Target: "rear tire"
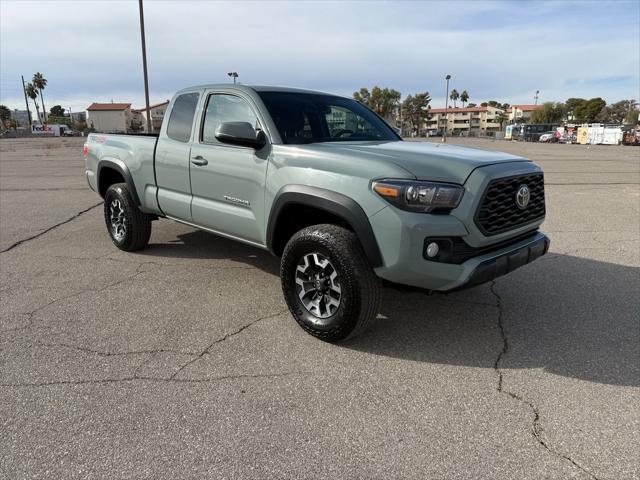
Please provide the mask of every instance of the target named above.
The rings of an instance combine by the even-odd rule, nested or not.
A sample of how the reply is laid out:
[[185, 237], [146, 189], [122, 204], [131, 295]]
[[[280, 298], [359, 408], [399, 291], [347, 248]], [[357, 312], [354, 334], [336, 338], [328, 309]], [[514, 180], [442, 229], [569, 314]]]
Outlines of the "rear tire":
[[104, 217], [108, 232], [114, 245], [120, 249], [126, 251], [132, 251], [144, 248], [148, 243], [151, 232], [151, 216], [142, 212], [134, 202], [132, 196], [126, 183], [118, 183], [110, 186], [107, 190], [104, 197]]
[[329, 342], [336, 342], [357, 336], [365, 330], [377, 315], [380, 298], [380, 281], [369, 264], [357, 236], [351, 231], [339, 226], [330, 224], [322, 224], [305, 228], [294, 234], [285, 247], [281, 262], [281, 279], [284, 296], [290, 311], [299, 325], [311, 335]]

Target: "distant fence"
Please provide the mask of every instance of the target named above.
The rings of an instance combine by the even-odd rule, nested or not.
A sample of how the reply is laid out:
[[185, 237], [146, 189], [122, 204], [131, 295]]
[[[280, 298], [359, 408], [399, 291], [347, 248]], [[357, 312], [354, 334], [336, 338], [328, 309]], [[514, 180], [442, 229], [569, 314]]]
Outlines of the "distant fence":
[[[26, 129], [20, 129], [16, 130], [7, 130], [0, 133], [0, 138], [27, 138], [36, 137], [31, 131]], [[43, 137], [43, 135], [36, 135], [39, 137]], [[49, 135], [52, 136], [54, 135]]]

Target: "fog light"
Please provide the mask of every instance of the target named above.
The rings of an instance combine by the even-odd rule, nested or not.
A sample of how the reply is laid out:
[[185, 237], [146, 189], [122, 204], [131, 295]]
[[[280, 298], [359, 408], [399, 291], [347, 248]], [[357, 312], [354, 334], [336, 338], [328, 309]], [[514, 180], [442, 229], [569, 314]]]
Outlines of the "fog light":
[[437, 255], [439, 251], [439, 247], [437, 243], [436, 242], [432, 242], [428, 244], [427, 249], [426, 251], [429, 258], [433, 258]]

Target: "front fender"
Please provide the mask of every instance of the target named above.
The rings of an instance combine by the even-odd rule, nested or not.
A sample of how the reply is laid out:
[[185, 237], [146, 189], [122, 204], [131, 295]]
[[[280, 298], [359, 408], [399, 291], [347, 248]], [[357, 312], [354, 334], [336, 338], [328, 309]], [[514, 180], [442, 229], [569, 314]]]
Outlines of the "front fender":
[[277, 224], [280, 216], [286, 206], [291, 204], [307, 206], [325, 211], [341, 218], [351, 226], [358, 237], [362, 245], [369, 262], [374, 269], [383, 265], [381, 254], [372, 228], [366, 214], [360, 205], [352, 199], [342, 194], [325, 189], [304, 185], [288, 185], [283, 187], [277, 192], [269, 216], [266, 238], [268, 249], [273, 252]]

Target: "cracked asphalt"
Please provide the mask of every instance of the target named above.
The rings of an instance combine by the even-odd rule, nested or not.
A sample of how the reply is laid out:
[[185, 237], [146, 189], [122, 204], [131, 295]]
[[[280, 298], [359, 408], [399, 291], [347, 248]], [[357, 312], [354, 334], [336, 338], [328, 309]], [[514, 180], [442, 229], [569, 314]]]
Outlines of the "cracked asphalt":
[[136, 253], [119, 252], [111, 243], [104, 228], [100, 199], [84, 184], [81, 139], [0, 140], [0, 478], [201, 478], [640, 479], [640, 323], [640, 149], [630, 147], [526, 144], [466, 139], [450, 142], [517, 153], [533, 158], [545, 168], [548, 214], [543, 229], [553, 239], [549, 255], [490, 284], [446, 296], [385, 290], [378, 320], [368, 334], [341, 345], [328, 345], [305, 334], [288, 314], [279, 289], [278, 261], [267, 253], [165, 220], [154, 222], [150, 248]]

